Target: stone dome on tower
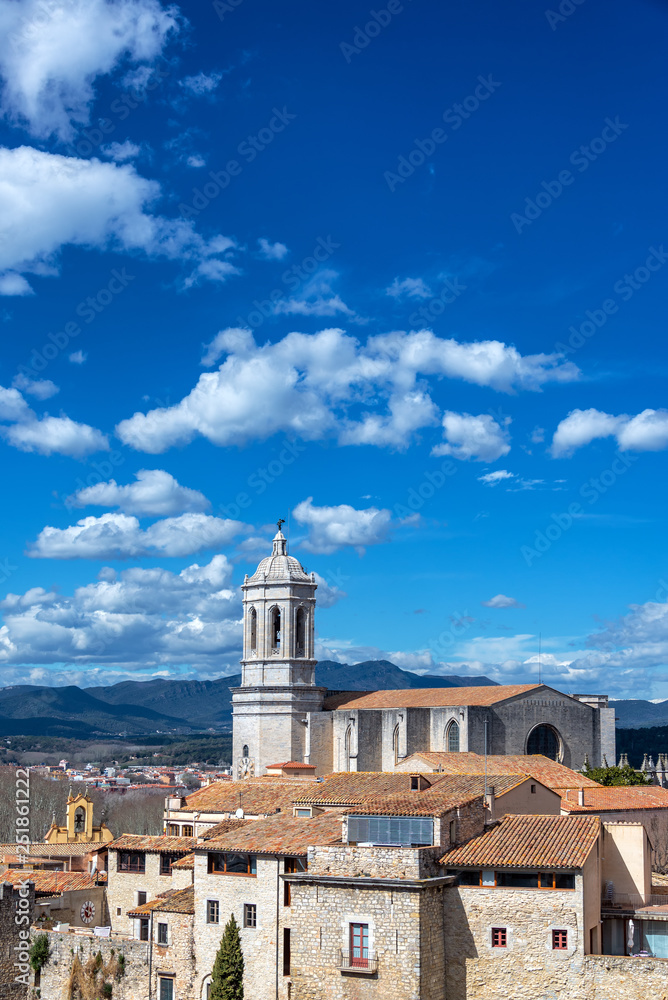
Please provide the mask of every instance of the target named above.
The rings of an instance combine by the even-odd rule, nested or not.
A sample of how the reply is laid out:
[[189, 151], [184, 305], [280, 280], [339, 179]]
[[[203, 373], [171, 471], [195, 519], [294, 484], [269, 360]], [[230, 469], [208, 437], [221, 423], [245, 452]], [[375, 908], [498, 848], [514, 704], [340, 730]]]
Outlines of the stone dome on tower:
[[310, 582], [312, 578], [306, 572], [298, 560], [294, 557], [287, 554], [287, 541], [280, 528], [274, 537], [273, 542], [272, 554], [262, 559], [252, 577], [248, 579], [247, 583], [256, 583], [264, 580], [281, 581]]

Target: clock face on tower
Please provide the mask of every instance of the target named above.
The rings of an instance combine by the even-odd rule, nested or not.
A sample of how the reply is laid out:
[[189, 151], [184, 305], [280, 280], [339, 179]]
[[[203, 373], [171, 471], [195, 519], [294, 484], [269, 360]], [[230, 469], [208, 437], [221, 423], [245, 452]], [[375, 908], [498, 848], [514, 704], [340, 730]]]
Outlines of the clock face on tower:
[[237, 774], [239, 779], [251, 777], [254, 775], [255, 764], [253, 760], [248, 757], [242, 757], [239, 761], [237, 769]]
[[95, 914], [95, 906], [92, 900], [87, 900], [81, 905], [80, 914], [81, 920], [88, 925], [93, 921]]

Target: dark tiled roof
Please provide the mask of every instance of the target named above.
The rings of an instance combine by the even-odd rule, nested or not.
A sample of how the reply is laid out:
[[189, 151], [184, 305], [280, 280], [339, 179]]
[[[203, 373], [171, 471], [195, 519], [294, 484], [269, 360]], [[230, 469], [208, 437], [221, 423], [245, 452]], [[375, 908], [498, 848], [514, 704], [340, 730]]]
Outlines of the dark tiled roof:
[[211, 850], [261, 854], [298, 855], [305, 855], [309, 846], [324, 846], [341, 842], [342, 822], [340, 814], [331, 812], [312, 818], [297, 818], [287, 814], [245, 823], [227, 832], [220, 837], [198, 844], [196, 850]]
[[150, 853], [166, 852], [175, 853], [192, 851], [196, 843], [196, 839], [192, 837], [148, 836], [125, 834], [113, 841], [108, 846], [110, 850], [134, 851], [142, 851]]
[[477, 706], [490, 706], [538, 689], [543, 685], [531, 684], [529, 685], [507, 685], [437, 688], [422, 688], [403, 690], [386, 690], [371, 692], [334, 692], [324, 700], [324, 710], [341, 709], [376, 709], [422, 707]]
[[194, 887], [190, 886], [181, 890], [170, 890], [162, 894], [155, 899], [136, 907], [127, 914], [131, 917], [139, 917], [150, 915], [151, 911], [156, 912], [171, 912], [187, 914], [194, 914]]
[[516, 868], [577, 869], [582, 868], [599, 835], [601, 821], [597, 816], [507, 815], [499, 824], [460, 847], [455, 848], [444, 855], [440, 862], [449, 867], [482, 867], [486, 868], [503, 867]]

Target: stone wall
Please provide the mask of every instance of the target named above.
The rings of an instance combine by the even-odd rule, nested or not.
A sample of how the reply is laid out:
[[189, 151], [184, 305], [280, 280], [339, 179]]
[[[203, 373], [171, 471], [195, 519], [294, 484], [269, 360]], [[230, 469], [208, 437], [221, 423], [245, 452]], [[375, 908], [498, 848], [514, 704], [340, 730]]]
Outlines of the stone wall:
[[490, 754], [526, 754], [526, 741], [531, 730], [537, 725], [545, 723], [554, 726], [561, 735], [563, 743], [563, 765], [572, 768], [581, 768], [586, 754], [594, 767], [598, 764], [600, 756], [599, 718], [596, 710], [555, 691], [549, 690], [535, 695], [530, 693], [508, 702], [493, 706], [491, 713], [492, 720]]
[[361, 847], [344, 844], [325, 847], [314, 847], [308, 849], [308, 875], [324, 876], [361, 877], [405, 879], [421, 879], [443, 875], [442, 867], [437, 863], [443, 852], [443, 847], [410, 848], [394, 847]]
[[[102, 938], [89, 934], [70, 932], [46, 931], [50, 947], [49, 962], [42, 968], [39, 985], [40, 991], [40, 1000], [69, 1000], [70, 992], [68, 986], [75, 957], [83, 966], [99, 952], [105, 965], [122, 954], [125, 961], [125, 973], [112, 981], [114, 1000], [137, 1000], [148, 995], [149, 955], [149, 943], [126, 939]], [[32, 931], [35, 936], [42, 932]], [[191, 1000], [186, 996], [182, 1000]]]
[[509, 955], [499, 960], [466, 960], [466, 1000], [576, 1000], [661, 1000], [668, 995], [668, 960], [601, 956], [581, 956], [560, 964], [525, 960], [521, 961]]
[[31, 980], [29, 966], [27, 962], [28, 955], [30, 923], [34, 906], [34, 888], [31, 883], [22, 890], [3, 882], [0, 886], [0, 1000], [24, 1000], [28, 995], [28, 984]]
[[[585, 942], [583, 877], [577, 874], [575, 891], [562, 891], [464, 887], [447, 887], [445, 894], [445, 935], [447, 1000], [508, 1000], [532, 1000], [549, 995], [550, 983], [564, 978], [577, 957], [582, 958], [586, 949]], [[561, 951], [552, 950], [552, 929], [568, 931], [568, 949]], [[499, 949], [492, 946], [492, 928], [506, 928], [507, 946]], [[531, 992], [521, 992], [513, 977], [525, 967], [528, 991], [529, 980]], [[582, 992], [577, 1000], [590, 1000], [590, 995]]]
[[[443, 944], [442, 925], [443, 889], [439, 886], [420, 889], [370, 886], [335, 887], [304, 881], [292, 886], [293, 899], [292, 978], [291, 1000], [365, 1000], [381, 996], [385, 1000], [443, 1000]], [[369, 951], [377, 957], [378, 969], [372, 973], [341, 970], [341, 952], [350, 951], [350, 923], [367, 923], [369, 930]]]
[[332, 712], [309, 712], [308, 717], [308, 746], [309, 752], [305, 757], [305, 761], [316, 766], [316, 775], [321, 776], [334, 771], [333, 738]]

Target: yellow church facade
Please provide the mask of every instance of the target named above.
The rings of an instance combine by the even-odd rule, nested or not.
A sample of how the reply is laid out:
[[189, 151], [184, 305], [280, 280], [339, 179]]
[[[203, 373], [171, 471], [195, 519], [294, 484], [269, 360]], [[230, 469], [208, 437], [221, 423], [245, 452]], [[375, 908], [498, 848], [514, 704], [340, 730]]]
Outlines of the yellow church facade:
[[66, 826], [59, 826], [53, 822], [45, 837], [46, 842], [52, 844], [83, 843], [107, 843], [113, 840], [113, 834], [103, 822], [98, 826], [93, 826], [93, 803], [89, 796], [79, 793], [75, 796], [70, 792], [67, 803], [66, 814]]

